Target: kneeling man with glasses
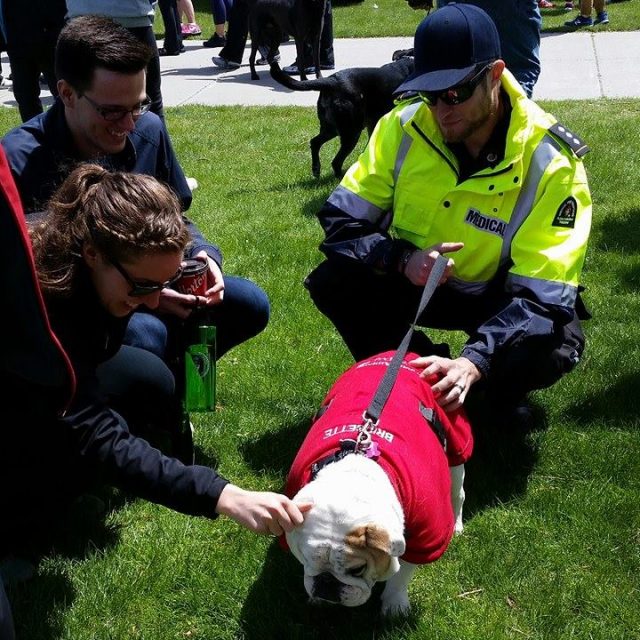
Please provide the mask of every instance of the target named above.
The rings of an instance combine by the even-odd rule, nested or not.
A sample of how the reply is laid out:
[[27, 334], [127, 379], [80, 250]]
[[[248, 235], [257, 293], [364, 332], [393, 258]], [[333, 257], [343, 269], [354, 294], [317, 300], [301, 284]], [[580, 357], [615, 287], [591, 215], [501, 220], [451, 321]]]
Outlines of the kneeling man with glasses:
[[496, 419], [533, 426], [526, 398], [528, 391], [548, 387], [577, 365], [585, 345], [579, 318], [588, 317], [579, 297], [581, 274], [591, 223], [591, 198], [581, 157], [588, 149], [575, 134], [527, 98], [502, 59], [495, 23], [482, 9], [470, 4], [450, 4], [424, 18], [415, 35], [415, 72], [397, 90], [397, 106], [380, 121], [366, 148], [317, 215], [326, 235], [320, 248], [327, 257], [304, 281], [316, 306], [333, 322], [356, 361], [398, 347], [413, 320], [425, 281], [438, 254], [450, 255], [447, 273], [418, 323], [421, 327], [465, 331], [467, 339], [456, 358], [447, 344], [434, 344], [422, 331], [415, 331], [410, 349], [422, 356], [413, 362], [427, 376], [438, 375], [434, 389], [443, 408], [456, 409], [472, 392], [500, 411]]
[[216, 325], [217, 357], [261, 332], [268, 325], [269, 302], [264, 290], [245, 278], [223, 274], [220, 248], [205, 238], [196, 225], [185, 214], [192, 202], [192, 192], [175, 153], [164, 122], [151, 111], [145, 88], [146, 67], [153, 52], [125, 28], [108, 18], [90, 15], [74, 18], [64, 27], [57, 42], [55, 59], [59, 96], [50, 109], [9, 132], [1, 141], [28, 220], [32, 220], [44, 211], [51, 196], [77, 165], [86, 162], [96, 163], [109, 170], [151, 176], [170, 187], [179, 200], [190, 238], [184, 257], [206, 259], [208, 266], [206, 290], [203, 295], [184, 294], [167, 286], [162, 288], [157, 309], [139, 307], [130, 317], [125, 338], [125, 345], [141, 348], [158, 356], [177, 372], [186, 337], [200, 324]]

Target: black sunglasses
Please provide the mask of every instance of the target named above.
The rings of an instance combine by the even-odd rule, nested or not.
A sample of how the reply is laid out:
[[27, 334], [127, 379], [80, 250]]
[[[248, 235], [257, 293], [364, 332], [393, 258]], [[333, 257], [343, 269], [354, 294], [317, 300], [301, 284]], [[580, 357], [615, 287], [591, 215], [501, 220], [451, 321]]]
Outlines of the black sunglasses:
[[164, 283], [150, 282], [137, 282], [132, 278], [118, 261], [112, 258], [108, 258], [110, 262], [118, 271], [132, 288], [127, 295], [134, 297], [143, 297], [157, 292], [165, 288], [169, 287], [181, 278], [183, 270], [181, 265], [175, 275]]
[[439, 99], [449, 106], [453, 106], [458, 105], [470, 99], [476, 88], [482, 81], [487, 73], [491, 68], [493, 64], [488, 64], [482, 68], [472, 77], [467, 81], [445, 90], [439, 91], [424, 91], [418, 92], [421, 99], [430, 107], [434, 107]]
[[150, 110], [151, 106], [151, 102], [149, 98], [146, 99], [131, 109], [125, 109], [121, 107], [113, 107], [101, 105], [97, 103], [85, 94], [79, 96], [85, 98], [104, 120], [111, 122], [119, 121], [129, 114], [135, 119], [139, 117]]

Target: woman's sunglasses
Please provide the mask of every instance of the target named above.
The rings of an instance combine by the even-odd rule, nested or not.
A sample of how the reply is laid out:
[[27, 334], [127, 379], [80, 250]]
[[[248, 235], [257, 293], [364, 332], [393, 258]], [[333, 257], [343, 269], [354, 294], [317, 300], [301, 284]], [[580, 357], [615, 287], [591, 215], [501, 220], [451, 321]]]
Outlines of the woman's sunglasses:
[[439, 91], [424, 91], [418, 92], [421, 99], [430, 107], [435, 107], [439, 98], [446, 104], [450, 106], [458, 105], [470, 99], [476, 88], [482, 81], [487, 73], [491, 68], [493, 64], [488, 64], [482, 68], [469, 80], [460, 84], [445, 90]]
[[141, 282], [137, 282], [132, 278], [118, 261], [112, 258], [108, 259], [131, 287], [128, 295], [132, 297], [143, 297], [157, 292], [170, 286], [180, 279], [182, 275], [183, 267], [179, 268], [175, 275], [164, 283], [158, 283], [149, 281]]

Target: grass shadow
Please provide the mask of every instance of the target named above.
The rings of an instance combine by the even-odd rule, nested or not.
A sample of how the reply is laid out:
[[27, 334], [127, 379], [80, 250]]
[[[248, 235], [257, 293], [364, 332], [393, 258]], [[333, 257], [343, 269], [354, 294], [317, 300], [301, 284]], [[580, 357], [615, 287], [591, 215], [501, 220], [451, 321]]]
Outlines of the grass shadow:
[[530, 437], [532, 432], [547, 429], [547, 420], [543, 409], [538, 405], [532, 404], [534, 423], [529, 431], [495, 424], [486, 414], [480, 414], [476, 408], [469, 411], [474, 431], [474, 450], [471, 459], [466, 463], [465, 488], [466, 496], [464, 510], [466, 519], [488, 508], [514, 499], [526, 492], [528, 481], [538, 458], [538, 448], [535, 438]]
[[55, 640], [61, 637], [64, 629], [63, 618], [63, 612], [72, 605], [75, 597], [75, 592], [68, 577], [58, 574], [38, 575], [29, 581], [8, 588], [8, 594], [11, 602], [16, 629], [17, 638], [45, 640]]
[[309, 429], [311, 421], [311, 415], [308, 419], [302, 420], [295, 424], [286, 426], [281, 426], [263, 435], [258, 439], [247, 443], [240, 448], [244, 459], [251, 469], [255, 471], [265, 471], [285, 477], [300, 446]]
[[[349, 608], [328, 604], [311, 604], [304, 588], [302, 567], [289, 552], [284, 551], [275, 541], [268, 551], [260, 574], [252, 586], [243, 606], [240, 618], [242, 633], [240, 637], [244, 640], [360, 640], [383, 637], [386, 631], [396, 637], [401, 637], [401, 630], [411, 631], [416, 627], [419, 613], [413, 613], [407, 618], [385, 621], [379, 613], [382, 584], [377, 584], [370, 600], [360, 607]], [[269, 611], [273, 614], [265, 619], [264, 611]]]
[[640, 214], [640, 207], [630, 208], [623, 212], [618, 212], [615, 216], [611, 215], [607, 217], [599, 223], [599, 230], [594, 248], [598, 251], [608, 252], [613, 251], [632, 255], [636, 255], [640, 250], [640, 231], [638, 227], [637, 221]]
[[607, 385], [597, 394], [591, 394], [580, 402], [574, 404], [566, 410], [566, 414], [577, 421], [584, 427], [598, 427], [604, 422], [616, 424], [618, 429], [637, 430], [637, 419], [640, 414], [640, 395], [638, 391], [640, 383], [640, 371], [634, 371], [618, 378], [614, 383]]
[[[14, 540], [8, 543], [12, 555], [38, 567], [43, 559], [58, 556], [77, 561], [82, 560], [99, 550], [105, 550], [115, 545], [119, 539], [119, 527], [106, 521], [108, 513], [125, 505], [130, 499], [126, 494], [106, 488], [81, 497], [66, 508], [62, 507], [42, 520], [25, 524], [25, 529], [14, 533]], [[18, 638], [36, 638], [40, 640], [47, 640], [61, 637], [63, 612], [72, 606], [75, 595], [71, 582], [61, 570], [55, 570], [56, 562], [38, 570], [34, 577], [8, 586]]]

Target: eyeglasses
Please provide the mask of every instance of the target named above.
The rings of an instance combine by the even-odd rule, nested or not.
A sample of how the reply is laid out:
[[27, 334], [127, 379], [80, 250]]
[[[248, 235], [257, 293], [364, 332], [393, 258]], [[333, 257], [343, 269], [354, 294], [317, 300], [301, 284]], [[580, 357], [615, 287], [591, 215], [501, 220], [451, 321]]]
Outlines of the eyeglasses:
[[108, 259], [131, 287], [128, 295], [132, 297], [143, 297], [157, 292], [165, 288], [169, 287], [181, 278], [183, 270], [181, 266], [173, 277], [165, 282], [160, 283], [149, 281], [141, 282], [137, 282], [132, 278], [118, 261], [112, 258]]
[[121, 107], [113, 107], [101, 105], [97, 103], [84, 93], [80, 97], [84, 97], [100, 115], [104, 119], [111, 122], [115, 122], [124, 118], [125, 116], [130, 115], [135, 119], [139, 117], [150, 110], [151, 106], [151, 102], [149, 98], [146, 99], [131, 109], [125, 109]]
[[445, 90], [439, 91], [423, 91], [419, 92], [420, 98], [430, 107], [435, 107], [439, 98], [446, 104], [450, 106], [458, 105], [470, 99], [476, 88], [482, 81], [487, 73], [491, 68], [493, 64], [488, 64], [481, 69], [469, 80], [460, 84]]

